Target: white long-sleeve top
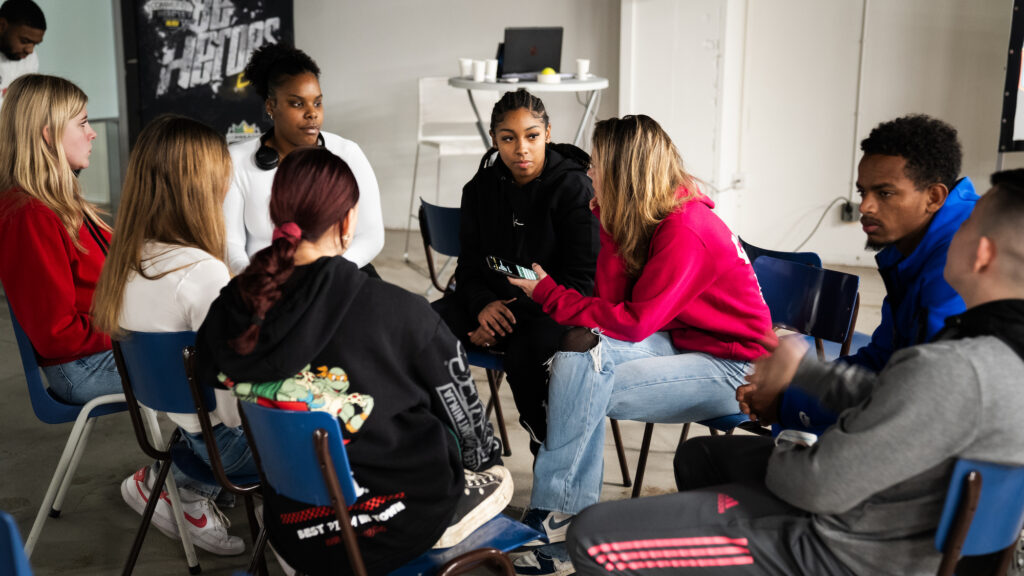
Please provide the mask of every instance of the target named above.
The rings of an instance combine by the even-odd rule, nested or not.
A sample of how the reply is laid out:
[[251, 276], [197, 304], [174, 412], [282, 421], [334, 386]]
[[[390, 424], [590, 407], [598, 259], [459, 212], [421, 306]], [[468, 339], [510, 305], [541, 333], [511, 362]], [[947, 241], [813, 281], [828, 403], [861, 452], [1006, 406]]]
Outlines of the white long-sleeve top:
[[[234, 171], [231, 185], [224, 202], [224, 211], [228, 248], [228, 265], [234, 274], [240, 273], [248, 266], [251, 256], [271, 243], [273, 227], [269, 214], [269, 201], [276, 168], [264, 170], [255, 165], [254, 156], [260, 145], [259, 137], [229, 146]], [[358, 219], [352, 242], [343, 257], [361, 267], [371, 262], [382, 250], [384, 243], [384, 230], [379, 189], [373, 169], [361, 149], [356, 143], [334, 134], [322, 131], [325, 147], [345, 161], [353, 172], [359, 190]]]
[[[197, 248], [148, 241], [142, 250], [143, 270], [150, 279], [134, 272], [126, 283], [119, 322], [121, 329], [140, 332], [164, 332], [197, 331], [204, 320], [211, 304], [231, 278], [226, 265], [210, 254]], [[217, 408], [210, 416], [213, 426], [222, 421], [226, 426], [238, 427], [241, 423], [235, 398], [229, 390], [216, 390]], [[194, 414], [167, 413], [168, 418], [189, 433], [196, 434], [201, 432], [198, 416]]]

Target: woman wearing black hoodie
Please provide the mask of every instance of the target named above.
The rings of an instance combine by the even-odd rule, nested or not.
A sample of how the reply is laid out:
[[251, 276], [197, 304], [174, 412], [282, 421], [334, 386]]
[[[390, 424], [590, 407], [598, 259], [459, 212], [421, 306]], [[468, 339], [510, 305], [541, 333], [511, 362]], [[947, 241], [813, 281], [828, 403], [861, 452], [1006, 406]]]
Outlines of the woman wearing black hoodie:
[[[197, 336], [197, 365], [204, 382], [221, 382], [243, 400], [297, 410], [326, 410], [337, 415], [343, 425], [348, 455], [359, 490], [357, 535], [368, 573], [387, 573], [432, 547], [447, 547], [504, 508], [512, 494], [511, 477], [500, 464], [500, 444], [486, 420], [461, 345], [423, 299], [359, 271], [356, 265], [342, 258], [356, 224], [358, 189], [348, 164], [324, 148], [295, 150], [282, 160], [273, 183], [269, 214], [275, 226], [272, 245], [255, 254], [248, 268], [226, 286], [213, 304]], [[274, 549], [292, 566], [307, 574], [347, 572], [348, 563], [336, 533], [316, 530], [325, 522], [322, 509], [276, 495], [271, 485], [264, 492], [265, 520]], [[463, 487], [470, 486], [473, 500], [468, 509]]]
[[550, 122], [541, 100], [523, 89], [507, 93], [495, 104], [491, 117], [490, 133], [494, 148], [485, 155], [474, 178], [464, 187], [461, 208], [461, 250], [456, 273], [456, 291], [433, 304], [458, 337], [476, 347], [503, 349], [505, 370], [520, 414], [520, 421], [531, 434], [531, 449], [535, 452], [546, 436], [547, 371], [544, 363], [553, 355], [566, 328], [551, 319], [538, 306], [485, 264], [486, 256], [496, 256], [527, 267], [534, 263], [558, 268], [567, 285], [586, 295], [592, 294], [599, 239], [598, 222], [588, 206], [594, 192], [587, 171], [590, 157], [576, 146], [550, 143]]

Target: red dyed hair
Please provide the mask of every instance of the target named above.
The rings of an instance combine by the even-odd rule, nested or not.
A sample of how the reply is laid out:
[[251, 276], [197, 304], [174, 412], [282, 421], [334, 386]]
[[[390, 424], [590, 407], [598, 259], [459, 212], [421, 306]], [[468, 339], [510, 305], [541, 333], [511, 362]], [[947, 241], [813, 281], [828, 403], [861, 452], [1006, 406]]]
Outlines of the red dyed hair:
[[[270, 217], [276, 228], [288, 223], [295, 223], [301, 231], [301, 240], [316, 242], [333, 226], [343, 221], [348, 213], [358, 203], [359, 193], [357, 184], [351, 170], [346, 162], [325, 148], [306, 148], [293, 151], [282, 160], [274, 177], [269, 208]], [[237, 285], [243, 300], [252, 313], [252, 324], [240, 335], [228, 343], [240, 354], [250, 354], [257, 343], [262, 322], [267, 312], [281, 298], [281, 286], [287, 281], [294, 269], [294, 258], [297, 242], [287, 237], [279, 237], [268, 247], [256, 253], [247, 268], [238, 278]]]

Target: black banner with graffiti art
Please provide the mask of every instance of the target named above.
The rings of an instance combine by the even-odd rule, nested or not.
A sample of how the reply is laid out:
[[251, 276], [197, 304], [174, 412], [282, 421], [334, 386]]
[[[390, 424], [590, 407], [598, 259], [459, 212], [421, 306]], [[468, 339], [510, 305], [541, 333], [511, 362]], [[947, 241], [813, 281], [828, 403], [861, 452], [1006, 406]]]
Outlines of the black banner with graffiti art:
[[[293, 0], [122, 0], [126, 24], [125, 36], [131, 142], [145, 124], [163, 113], [183, 114], [205, 122], [225, 134], [229, 142], [257, 136], [270, 126], [263, 114], [263, 103], [244, 77], [243, 71], [252, 51], [264, 44], [281, 42], [294, 45]], [[130, 22], [128, 15], [134, 15], [134, 22]]]

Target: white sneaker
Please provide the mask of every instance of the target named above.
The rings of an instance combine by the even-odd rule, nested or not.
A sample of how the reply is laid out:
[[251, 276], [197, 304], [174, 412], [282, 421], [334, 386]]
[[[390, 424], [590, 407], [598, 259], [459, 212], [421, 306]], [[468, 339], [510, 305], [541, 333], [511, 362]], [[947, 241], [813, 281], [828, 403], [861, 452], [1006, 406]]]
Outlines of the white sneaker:
[[[245, 545], [241, 538], [228, 534], [227, 528], [231, 524], [212, 501], [206, 498], [199, 498], [190, 502], [182, 502], [184, 518], [188, 525], [190, 536], [195, 546], [217, 555], [232, 556], [244, 553]], [[143, 467], [123, 481], [121, 485], [122, 496], [127, 504], [138, 513], [142, 514], [148, 501], [154, 476], [150, 472], [149, 467]], [[162, 490], [152, 518], [152, 525], [172, 539], [180, 539], [170, 501], [166, 492]]]
[[519, 576], [566, 576], [575, 573], [564, 541], [519, 553], [510, 553], [509, 556], [512, 561], [515, 574]]

